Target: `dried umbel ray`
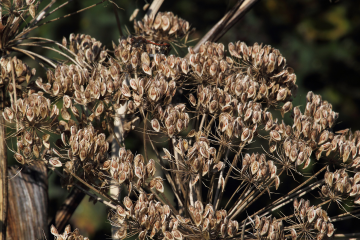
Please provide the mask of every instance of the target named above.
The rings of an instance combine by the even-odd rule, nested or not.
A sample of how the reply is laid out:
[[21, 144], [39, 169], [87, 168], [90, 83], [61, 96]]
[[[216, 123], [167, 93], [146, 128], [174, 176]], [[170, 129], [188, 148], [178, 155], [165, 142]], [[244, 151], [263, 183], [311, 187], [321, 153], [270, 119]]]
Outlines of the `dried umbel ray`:
[[[324, 239], [333, 237], [336, 225], [332, 224], [352, 212], [330, 218], [322, 205], [335, 202], [344, 210], [341, 204], [346, 198], [360, 205], [360, 159], [359, 155], [360, 131], [353, 132], [349, 129], [336, 132], [332, 130], [338, 117], [331, 104], [312, 92], [307, 93], [304, 108], [292, 105], [297, 89], [295, 73], [278, 50], [270, 46], [256, 43], [251, 46], [241, 42], [227, 44], [204, 42], [197, 53], [189, 46], [189, 58], [183, 58], [169, 54], [170, 43], [178, 43], [191, 32], [189, 23], [171, 13], [159, 13], [135, 22], [135, 35], [121, 38], [118, 44], [113, 43], [113, 52], [89, 35], [72, 34], [55, 45], [61, 47], [70, 63], [57, 63], [47, 70], [45, 79], [32, 79], [36, 73], [16, 58], [4, 58], [0, 59], [1, 73], [0, 84], [6, 84], [11, 96], [11, 105], [4, 108], [3, 117], [16, 132], [8, 137], [17, 137], [17, 150], [13, 157], [22, 164], [30, 164], [33, 160], [44, 161], [52, 168], [64, 168], [65, 182], [68, 186], [79, 180], [105, 198], [109, 198], [106, 193], [111, 181], [127, 190], [120, 202], [110, 198], [113, 203], [109, 218], [111, 224], [119, 228], [115, 235], [119, 240], [139, 233], [139, 239], [278, 239], [295, 238]], [[144, 134], [144, 154], [133, 153], [122, 145], [117, 156], [111, 157], [109, 153], [111, 137], [115, 138], [112, 127], [115, 110], [126, 104], [125, 117], [131, 120], [142, 117], [145, 125], [134, 129]], [[258, 202], [259, 197], [279, 190], [287, 174], [295, 177], [319, 161], [321, 169], [282, 197], [276, 196], [268, 206]], [[311, 206], [310, 201], [298, 198], [319, 188], [321, 204]], [[160, 154], [153, 141], [160, 136], [170, 141]], [[293, 214], [287, 216], [273, 213], [292, 202]], [[239, 183], [235, 192], [228, 194], [230, 177]], [[165, 194], [166, 181], [176, 203], [172, 203]], [[59, 133], [59, 139], [51, 145], [49, 132]], [[70, 232], [60, 235], [52, 227], [52, 232], [58, 238], [69, 239]], [[251, 148], [257, 139], [266, 139], [261, 148]], [[148, 144], [152, 145], [156, 158], [148, 158]], [[279, 110], [282, 118], [275, 118], [274, 110]], [[283, 119], [291, 114], [291, 124]], [[227, 202], [223, 199], [224, 194], [231, 196]], [[17, 91], [10, 91], [14, 84]]]

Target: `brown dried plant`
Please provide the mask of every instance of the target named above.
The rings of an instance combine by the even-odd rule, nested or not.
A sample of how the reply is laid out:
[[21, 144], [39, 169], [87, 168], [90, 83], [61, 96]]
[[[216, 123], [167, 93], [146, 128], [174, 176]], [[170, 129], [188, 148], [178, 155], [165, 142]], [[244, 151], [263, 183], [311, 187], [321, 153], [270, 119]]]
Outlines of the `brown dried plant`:
[[[333, 238], [336, 226], [332, 223], [354, 217], [357, 210], [347, 210], [344, 206], [345, 200], [360, 204], [360, 159], [359, 155], [360, 132], [348, 130], [337, 132], [331, 130], [340, 115], [332, 110], [332, 104], [310, 91], [304, 100], [305, 108], [303, 114], [298, 106], [293, 107], [292, 101], [297, 92], [296, 75], [279, 50], [268, 45], [255, 43], [250, 45], [240, 41], [226, 45], [208, 41], [200, 45], [198, 53], [188, 46], [189, 56], [184, 58], [169, 54], [172, 48], [185, 47], [191, 30], [191, 24], [172, 13], [153, 12], [134, 22], [135, 32], [128, 36], [121, 37], [111, 50], [89, 35], [72, 34], [60, 43], [51, 40], [26, 36], [31, 30], [41, 25], [40, 13], [36, 14], [37, 1], [14, 1], [3, 1], [0, 23], [0, 86], [7, 89], [10, 105], [3, 110], [2, 116], [12, 130], [7, 137], [15, 139], [14, 157], [21, 164], [30, 164], [35, 161], [43, 161], [61, 177], [65, 187], [76, 186], [110, 207], [109, 222], [118, 228], [113, 237], [120, 240], [137, 234], [139, 239], [287, 239], [324, 239]], [[114, 133], [114, 118], [118, 109], [123, 106], [127, 109], [123, 112], [125, 131], [139, 131], [144, 133], [144, 154], [133, 154]], [[55, 50], [69, 61], [54, 61], [22, 48], [28, 46], [45, 47], [35, 41], [42, 41], [60, 46], [63, 52]], [[287, 178], [303, 177], [303, 170], [316, 163], [321, 168], [289, 192], [281, 195], [273, 195]], [[17, 57], [10, 57], [14, 51], [31, 56], [46, 65], [46, 80], [36, 76], [36, 69], [31, 69]], [[59, 239], [82, 239], [76, 230], [71, 233], [68, 227], [62, 235], [53, 226], [50, 231]], [[120, 201], [108, 195], [111, 182], [126, 190]], [[333, 201], [345, 213], [329, 217], [325, 209]], [[311, 193], [315, 193], [320, 192], [321, 203], [313, 205], [302, 197]], [[120, 149], [116, 156], [110, 156], [110, 137], [117, 139]], [[170, 145], [159, 152], [154, 140], [159, 137], [166, 138]], [[29, 13], [34, 19], [19, 32], [19, 27]], [[152, 147], [155, 159], [148, 159], [147, 145]], [[268, 205], [258, 199], [271, 194], [271, 199]], [[50, 134], [56, 134], [59, 138], [55, 143], [49, 142]], [[287, 205], [293, 213], [276, 212]], [[237, 184], [235, 191], [229, 185], [229, 179]], [[255, 140], [261, 143], [261, 148], [253, 148]], [[85, 185], [99, 197], [81, 187], [80, 183]], [[291, 123], [285, 123], [284, 118], [291, 114]], [[141, 117], [143, 125], [132, 124]], [[165, 181], [171, 191], [165, 194]], [[51, 14], [48, 9], [43, 9], [42, 14]], [[276, 110], [282, 115], [276, 118]]]

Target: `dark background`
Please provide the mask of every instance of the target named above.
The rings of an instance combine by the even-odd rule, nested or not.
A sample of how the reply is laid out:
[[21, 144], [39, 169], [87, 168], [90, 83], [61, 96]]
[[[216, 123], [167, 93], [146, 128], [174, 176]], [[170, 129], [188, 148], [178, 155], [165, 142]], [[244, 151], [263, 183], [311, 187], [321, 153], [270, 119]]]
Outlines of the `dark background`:
[[[287, 60], [288, 65], [294, 68], [297, 75], [298, 93], [294, 101], [294, 106], [300, 106], [304, 109], [306, 93], [310, 90], [332, 103], [335, 111], [341, 114], [335, 130], [351, 127], [354, 130], [360, 129], [359, 115], [360, 91], [360, 1], [341, 1], [337, 3], [332, 3], [328, 0], [265, 0], [256, 4], [252, 10], [224, 36], [219, 40], [227, 46], [229, 41], [243, 40], [249, 45], [257, 42], [271, 45], [279, 50]], [[46, 37], [60, 42], [63, 36], [68, 37], [70, 33], [86, 33], [99, 40], [112, 51], [111, 42], [118, 43], [119, 33], [116, 23], [113, 4], [106, 2], [101, 5], [76, 15], [43, 26], [32, 33], [32, 35]], [[159, 11], [172, 11], [177, 15], [189, 21], [192, 26], [196, 28], [196, 32], [192, 35], [192, 39], [201, 38], [233, 5], [236, 1], [196, 0], [186, 0], [176, 1], [166, 0]], [[81, 233], [93, 240], [110, 238], [110, 226], [106, 218], [106, 208], [99, 203], [94, 206], [86, 198], [76, 211], [71, 220], [73, 226], [80, 228]], [[117, 9], [124, 33], [126, 31], [125, 24], [132, 33], [132, 24], [128, 20], [134, 9], [139, 8], [138, 21], [143, 15], [142, 8], [146, 1], [113, 0], [121, 9]], [[58, 180], [55, 176], [51, 176], [49, 189], [50, 201], [50, 213], [55, 214], [56, 207], [66, 198], [67, 192], [61, 188]], [[53, 18], [78, 10], [97, 2], [92, 0], [72, 2], [54, 14]], [[132, 134], [126, 141], [126, 147], [138, 152], [135, 142], [139, 141], [140, 135]], [[345, 231], [357, 231], [353, 226], [358, 225], [359, 219], [345, 226], [335, 225]], [[187, 50], [183, 50], [181, 54], [185, 54]], [[51, 56], [55, 56], [48, 53], [43, 53]]]

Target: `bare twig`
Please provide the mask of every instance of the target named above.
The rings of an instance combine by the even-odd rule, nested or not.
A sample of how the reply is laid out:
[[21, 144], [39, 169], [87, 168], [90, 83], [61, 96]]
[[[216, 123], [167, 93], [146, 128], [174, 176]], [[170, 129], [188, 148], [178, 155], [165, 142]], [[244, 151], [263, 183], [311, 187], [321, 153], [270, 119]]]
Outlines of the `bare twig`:
[[[237, 22], [250, 10], [255, 3], [259, 1], [260, 0], [244, 0], [246, 1], [239, 0], [229, 12], [210, 30], [208, 32], [196, 45], [193, 49], [197, 53], [201, 45], [207, 41], [217, 41]], [[188, 53], [186, 57], [190, 57]]]

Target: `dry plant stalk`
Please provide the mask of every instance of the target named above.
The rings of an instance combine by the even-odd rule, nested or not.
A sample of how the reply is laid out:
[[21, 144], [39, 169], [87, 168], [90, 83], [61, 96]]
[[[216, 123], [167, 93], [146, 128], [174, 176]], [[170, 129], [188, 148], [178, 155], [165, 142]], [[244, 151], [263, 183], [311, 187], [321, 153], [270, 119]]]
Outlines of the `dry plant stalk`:
[[[16, 141], [16, 149], [9, 149], [20, 164], [30, 164], [42, 160], [62, 178], [63, 185], [69, 188], [74, 186], [110, 207], [109, 222], [118, 229], [114, 235], [117, 240], [136, 235], [140, 239], [287, 239], [324, 239], [332, 237], [335, 230], [333, 222], [344, 220], [357, 211], [347, 212], [340, 202], [348, 198], [360, 205], [360, 159], [359, 154], [360, 132], [348, 129], [333, 133], [332, 128], [340, 115], [332, 110], [332, 105], [319, 95], [308, 92], [304, 111], [292, 104], [297, 89], [295, 73], [279, 50], [267, 45], [255, 43], [250, 45], [240, 41], [226, 45], [207, 41], [198, 46], [198, 52], [188, 46], [188, 58], [183, 58], [169, 54], [172, 48], [185, 47], [192, 29], [190, 23], [170, 12], [151, 12], [138, 21], [133, 15], [134, 35], [122, 37], [110, 50], [100, 42], [86, 34], [72, 34], [60, 42], [26, 35], [41, 24], [42, 16], [47, 15], [53, 2], [36, 16], [37, 1], [14, 1], [5, 1], [7, 23], [0, 24], [0, 48], [2, 56], [0, 63], [0, 87], [6, 88], [11, 104], [4, 108], [2, 116], [11, 130], [6, 136]], [[256, 213], [247, 211], [261, 196], [277, 190], [288, 175], [302, 175], [301, 170], [319, 162], [324, 166], [319, 171], [285, 195], [276, 198], [268, 205], [259, 204]], [[126, 121], [123, 125], [123, 134], [138, 130], [144, 133], [144, 155], [133, 153], [124, 146], [113, 128], [116, 111], [125, 106]], [[41, 62], [46, 72], [46, 80], [36, 76], [36, 71], [16, 57], [10, 57], [15, 50]], [[70, 61], [55, 61], [24, 49], [28, 46], [37, 46], [56, 51]], [[80, 238], [78, 231], [71, 232], [68, 226], [62, 235], [52, 226], [51, 231], [59, 240]], [[107, 194], [112, 181], [128, 192], [119, 200]], [[240, 186], [226, 203], [223, 199], [230, 178], [237, 180]], [[332, 202], [338, 203], [345, 214], [329, 217], [324, 206]], [[301, 197], [319, 189], [322, 203], [314, 205]], [[168, 138], [169, 147], [159, 152], [153, 140], [160, 137]], [[292, 203], [293, 214], [275, 216], [274, 211]], [[249, 152], [248, 148], [257, 139], [267, 140], [260, 151]], [[164, 180], [165, 175], [176, 204], [172, 203], [164, 193]], [[17, 31], [27, 13], [35, 18], [27, 28]], [[280, 111], [282, 117], [291, 113], [292, 123], [273, 117], [273, 111]], [[110, 154], [110, 138], [120, 147], [115, 155]], [[151, 145], [157, 159], [148, 159], [146, 145]], [[55, 143], [49, 142], [50, 134], [57, 134], [59, 138]], [[43, 42], [60, 47], [62, 52], [46, 46]], [[100, 197], [83, 189], [79, 184], [84, 184]], [[156, 165], [161, 167], [162, 173], [156, 172]], [[144, 124], [133, 124], [141, 118]], [[181, 94], [189, 100], [182, 102]], [[62, 102], [62, 108], [58, 108], [57, 102]]]

